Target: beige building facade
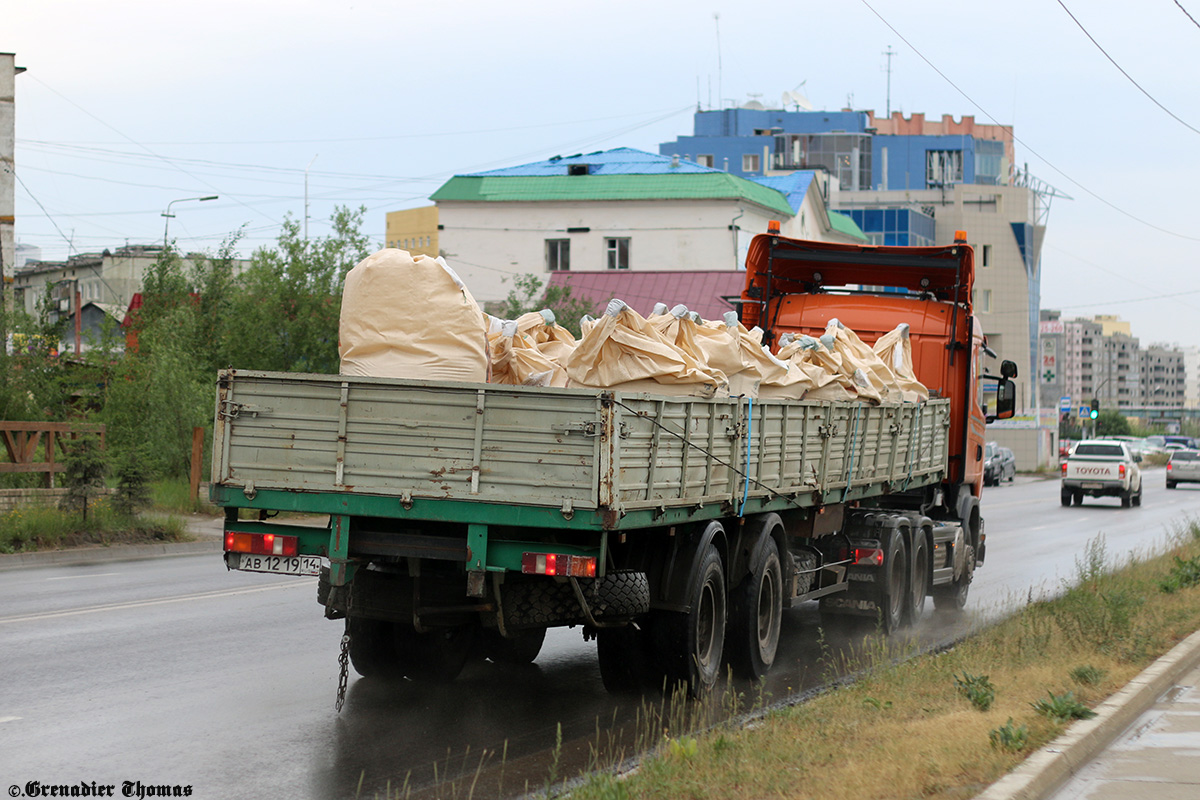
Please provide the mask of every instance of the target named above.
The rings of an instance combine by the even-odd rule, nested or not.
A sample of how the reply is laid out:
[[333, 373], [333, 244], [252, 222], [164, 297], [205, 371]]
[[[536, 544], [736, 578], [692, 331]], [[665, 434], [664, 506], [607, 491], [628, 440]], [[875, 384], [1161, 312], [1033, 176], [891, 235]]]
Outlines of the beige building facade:
[[415, 255], [420, 254], [435, 257], [439, 254], [439, 211], [436, 205], [390, 212], [386, 213], [386, 232], [385, 239], [387, 247], [406, 250]]

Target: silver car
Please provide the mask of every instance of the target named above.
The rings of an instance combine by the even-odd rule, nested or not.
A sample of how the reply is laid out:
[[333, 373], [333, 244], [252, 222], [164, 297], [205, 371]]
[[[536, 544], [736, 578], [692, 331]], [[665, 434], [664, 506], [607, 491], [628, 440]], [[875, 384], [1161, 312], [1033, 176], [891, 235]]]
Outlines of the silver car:
[[1200, 451], [1185, 449], [1172, 451], [1166, 469], [1166, 489], [1174, 489], [1178, 483], [1194, 482], [1200, 483]]

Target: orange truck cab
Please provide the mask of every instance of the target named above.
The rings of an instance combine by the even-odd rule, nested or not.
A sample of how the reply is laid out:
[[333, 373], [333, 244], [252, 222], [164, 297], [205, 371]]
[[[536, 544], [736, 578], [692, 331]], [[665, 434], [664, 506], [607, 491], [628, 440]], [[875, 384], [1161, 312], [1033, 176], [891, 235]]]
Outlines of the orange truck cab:
[[999, 376], [992, 376], [980, 369], [981, 355], [990, 354], [972, 310], [972, 291], [975, 274], [974, 254], [961, 231], [952, 245], [923, 247], [856, 245], [782, 238], [773, 222], [771, 232], [753, 237], [746, 260], [746, 281], [741, 300], [741, 320], [748, 327], [757, 325], [764, 330], [764, 342], [776, 351], [780, 335], [788, 332], [820, 337], [831, 319], [836, 318], [869, 345], [901, 324], [908, 324], [915, 376], [929, 389], [931, 396], [951, 399], [947, 476], [939, 487], [927, 487], [911, 498], [883, 497], [889, 507], [910, 507], [934, 518], [959, 519], [970, 532], [979, 562], [983, 560], [984, 538], [978, 505], [983, 481], [984, 423], [1014, 414], [1016, 365], [1005, 360]]

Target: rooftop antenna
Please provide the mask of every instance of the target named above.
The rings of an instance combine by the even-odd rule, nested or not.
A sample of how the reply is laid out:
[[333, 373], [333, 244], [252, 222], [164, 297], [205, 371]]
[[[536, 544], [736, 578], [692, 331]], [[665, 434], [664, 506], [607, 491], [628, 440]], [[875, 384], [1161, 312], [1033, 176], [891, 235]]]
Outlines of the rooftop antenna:
[[713, 16], [716, 29], [716, 36], [718, 63], [718, 101], [721, 102], [722, 92], [723, 87], [722, 82], [722, 66], [719, 23], [719, 13], [714, 11]]
[[886, 98], [887, 116], [889, 119], [891, 115], [890, 102], [890, 86], [892, 70], [891, 65], [892, 57], [898, 53], [894, 52], [889, 44], [887, 49], [883, 54], [887, 59], [886, 69], [887, 75], [887, 93]]
[[807, 82], [805, 79], [792, 90], [783, 92], [783, 104], [786, 111], [788, 104], [796, 105], [796, 112], [802, 109], [807, 110], [813, 110], [813, 105], [803, 93], [799, 91]]

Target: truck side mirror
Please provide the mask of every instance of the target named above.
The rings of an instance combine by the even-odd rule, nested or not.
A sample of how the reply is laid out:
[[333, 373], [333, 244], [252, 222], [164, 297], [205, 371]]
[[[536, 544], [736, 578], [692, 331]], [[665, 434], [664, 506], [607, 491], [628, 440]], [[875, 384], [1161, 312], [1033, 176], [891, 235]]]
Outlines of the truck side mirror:
[[1016, 363], [1010, 360], [1004, 360], [1001, 364], [1001, 376], [1008, 379], [1012, 379], [1018, 377], [1018, 369]]
[[[985, 419], [988, 423], [1001, 419], [1011, 418], [1015, 414], [1016, 396], [1015, 384], [1007, 378], [997, 379], [996, 396], [996, 412], [993, 416], [984, 409]], [[1013, 362], [1005, 362], [1010, 364]]]

